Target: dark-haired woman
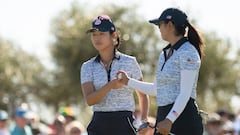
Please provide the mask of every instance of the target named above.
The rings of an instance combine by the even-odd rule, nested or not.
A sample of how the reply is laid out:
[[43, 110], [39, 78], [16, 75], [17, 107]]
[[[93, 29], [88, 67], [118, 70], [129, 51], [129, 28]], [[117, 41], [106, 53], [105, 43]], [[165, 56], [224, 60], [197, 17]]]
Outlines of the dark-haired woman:
[[198, 76], [201, 63], [201, 59], [203, 55], [203, 48], [204, 44], [202, 39], [199, 33], [189, 21], [186, 14], [181, 10], [177, 8], [168, 8], [162, 12], [159, 18], [148, 21], [158, 26], [160, 30], [161, 34], [163, 40], [170, 42], [163, 50], [163, 51], [159, 57], [158, 67], [155, 78], [155, 82], [153, 83], [140, 82], [128, 76], [128, 74], [123, 71], [119, 71], [117, 75], [122, 74], [122, 76], [119, 80], [119, 82], [126, 85], [137, 89], [149, 95], [156, 95], [157, 102], [158, 108], [155, 135], [167, 135], [171, 133], [178, 135], [202, 135], [203, 131], [202, 119], [199, 112], [195, 99], [196, 99], [196, 92]]
[[[93, 45], [98, 52], [97, 56], [92, 58], [84, 63], [81, 68], [81, 82], [83, 94], [88, 105], [92, 106], [93, 112], [93, 116], [91, 121], [87, 128], [88, 135], [136, 135], [135, 130], [132, 124], [134, 119], [133, 117], [133, 113], [135, 110], [134, 90], [127, 86], [122, 87], [122, 84], [117, 83], [116, 74], [118, 70], [123, 70], [127, 72], [131, 77], [138, 80], [142, 80], [142, 73], [135, 57], [127, 55], [122, 53], [117, 50], [120, 45], [120, 39], [115, 26], [109, 16], [105, 15], [99, 15], [94, 19], [92, 23], [92, 27], [86, 32], [91, 34], [91, 40]], [[146, 120], [148, 111], [148, 96], [136, 90], [139, 101], [141, 112], [141, 118]]]

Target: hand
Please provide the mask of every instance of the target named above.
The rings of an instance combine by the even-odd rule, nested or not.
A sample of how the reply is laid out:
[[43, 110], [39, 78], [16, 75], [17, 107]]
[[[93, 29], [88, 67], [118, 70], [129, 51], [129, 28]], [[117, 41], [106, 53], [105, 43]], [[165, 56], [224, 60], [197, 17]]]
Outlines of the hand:
[[145, 135], [148, 131], [149, 130], [153, 130], [149, 127], [145, 127], [147, 128], [143, 128], [142, 130], [138, 131], [138, 135]]
[[116, 78], [112, 80], [108, 83], [111, 83], [111, 88], [114, 89], [118, 89], [123, 87], [125, 85], [123, 84]]
[[170, 132], [172, 126], [172, 122], [168, 119], [167, 118], [157, 124], [157, 132], [159, 132], [164, 135], [168, 135]]
[[129, 84], [128, 83], [129, 78], [126, 72], [125, 72], [121, 70], [119, 70], [116, 75], [117, 78], [119, 82], [125, 85]]
[[138, 135], [144, 135], [148, 133], [149, 134], [153, 134], [153, 133], [155, 129], [154, 125], [151, 125], [149, 122], [145, 121], [140, 122], [142, 123], [138, 128]]

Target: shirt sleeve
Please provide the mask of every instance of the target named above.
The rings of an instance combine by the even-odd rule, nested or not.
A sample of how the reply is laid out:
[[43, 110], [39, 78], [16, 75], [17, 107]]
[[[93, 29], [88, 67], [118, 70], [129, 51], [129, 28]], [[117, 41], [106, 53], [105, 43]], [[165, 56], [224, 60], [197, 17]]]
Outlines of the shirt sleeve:
[[148, 95], [155, 96], [157, 95], [156, 81], [153, 82], [155, 83], [151, 83], [140, 81], [139, 81], [135, 79], [130, 78], [128, 82], [128, 86], [132, 87], [133, 88], [138, 90], [139, 91]]
[[187, 51], [183, 51], [181, 57], [179, 58], [180, 62], [179, 60], [180, 64], [180, 70], [199, 70], [200, 66], [200, 58], [197, 51], [195, 50], [196, 51], [190, 50], [192, 51], [188, 50]]
[[180, 93], [176, 99], [172, 108], [170, 112], [168, 113], [167, 118], [173, 122], [178, 118], [183, 111], [186, 106], [186, 105], [190, 98], [192, 91], [194, 82], [197, 75], [198, 74], [196, 70], [182, 70], [181, 73], [181, 78], [180, 82], [181, 86], [180, 89]]
[[143, 78], [143, 74], [142, 73], [139, 65], [135, 57], [134, 57], [131, 65], [132, 67], [131, 66], [132, 73], [131, 78], [137, 79], [138, 80], [142, 78]]
[[194, 83], [196, 83], [199, 70], [200, 66], [200, 58], [196, 50], [194, 50], [194, 51], [190, 49], [190, 51], [183, 51], [181, 57], [179, 58], [180, 68], [180, 93], [176, 99], [172, 108], [170, 112], [168, 113], [167, 118], [173, 122], [178, 118], [186, 106], [187, 103], [191, 96], [191, 95], [193, 88]]
[[93, 76], [91, 68], [91, 64], [89, 63], [83, 63], [81, 69], [80, 76], [81, 84], [88, 82], [92, 82], [93, 80]]

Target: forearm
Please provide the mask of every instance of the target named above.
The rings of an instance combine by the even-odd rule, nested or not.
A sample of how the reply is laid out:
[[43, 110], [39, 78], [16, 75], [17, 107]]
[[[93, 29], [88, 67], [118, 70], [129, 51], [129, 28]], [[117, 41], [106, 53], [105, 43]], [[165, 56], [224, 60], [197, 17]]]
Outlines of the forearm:
[[142, 93], [138, 92], [139, 102], [139, 106], [141, 113], [141, 119], [143, 120], [147, 120], [148, 113], [149, 109], [149, 99], [147, 95]]
[[193, 70], [184, 70], [182, 71], [181, 72], [181, 82], [180, 93], [175, 102], [170, 112], [168, 113], [167, 118], [172, 122], [174, 122], [180, 115], [183, 111], [186, 106], [186, 105], [189, 100], [191, 96], [193, 85], [194, 84], [197, 73], [197, 71]]
[[112, 83], [109, 83], [105, 85], [101, 88], [97, 90], [95, 90], [91, 93], [86, 96], [86, 100], [88, 105], [90, 106], [98, 103], [105, 97], [108, 92], [112, 89], [111, 84]]
[[154, 83], [151, 83], [139, 81], [131, 78], [128, 80], [128, 86], [129, 86], [145, 94], [153, 96], [156, 96], [157, 92], [156, 88]]

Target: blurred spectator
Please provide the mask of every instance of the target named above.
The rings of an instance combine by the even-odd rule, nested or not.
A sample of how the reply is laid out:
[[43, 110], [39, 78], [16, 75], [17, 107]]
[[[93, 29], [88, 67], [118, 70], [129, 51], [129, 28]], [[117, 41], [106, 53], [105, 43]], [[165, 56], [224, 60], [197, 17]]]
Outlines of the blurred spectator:
[[66, 135], [82, 135], [86, 132], [85, 128], [80, 122], [75, 120], [75, 121], [70, 122], [67, 126], [66, 124], [65, 132], [66, 130]]
[[223, 120], [222, 122], [220, 115], [216, 113], [211, 114], [209, 115], [209, 119], [208, 119], [206, 124], [205, 126], [205, 130], [204, 135], [224, 135], [222, 134], [223, 132], [223, 127], [222, 129], [223, 124]]
[[56, 135], [65, 135], [65, 121], [66, 121], [64, 116], [60, 114], [58, 114], [55, 118], [53, 124], [49, 127], [51, 128], [53, 133], [51, 134]]
[[56, 117], [53, 123], [53, 125], [51, 125], [51, 128], [53, 131], [54, 132], [53, 135], [64, 135], [66, 134], [65, 130], [65, 126], [69, 124], [71, 122], [75, 120], [75, 116], [73, 115], [73, 111], [71, 107], [60, 107], [59, 112]]
[[33, 113], [32, 114], [31, 113], [32, 117], [29, 122], [29, 124], [31, 128], [34, 135], [36, 135], [40, 134], [39, 123], [40, 123], [40, 119], [37, 114]]
[[73, 111], [71, 107], [61, 107], [59, 111], [61, 115], [63, 115], [65, 118], [65, 123], [66, 125], [71, 122], [75, 120], [75, 117]]
[[0, 110], [0, 135], [10, 135], [10, 133], [7, 126], [8, 115], [6, 111], [2, 110]]
[[28, 125], [29, 121], [31, 115], [29, 115], [29, 111], [27, 109], [21, 108], [17, 108], [14, 115], [14, 122], [10, 127], [10, 129], [11, 135], [33, 135], [31, 129], [32, 128]]
[[49, 128], [47, 124], [46, 126], [46, 123], [41, 122], [40, 117], [39, 118], [38, 114], [31, 112], [31, 118], [29, 122], [29, 126], [31, 127], [33, 135], [51, 135], [52, 133], [52, 131], [50, 127]]
[[236, 135], [240, 135], [240, 110], [236, 115], [233, 125], [234, 129], [236, 133]]
[[234, 119], [231, 117], [233, 117], [231, 113], [223, 109], [221, 109], [216, 112], [219, 116], [220, 116], [221, 120], [226, 121]]
[[233, 126], [233, 122], [229, 120], [228, 121], [224, 121], [224, 123], [222, 127], [223, 131], [223, 135], [235, 135], [234, 127]]

